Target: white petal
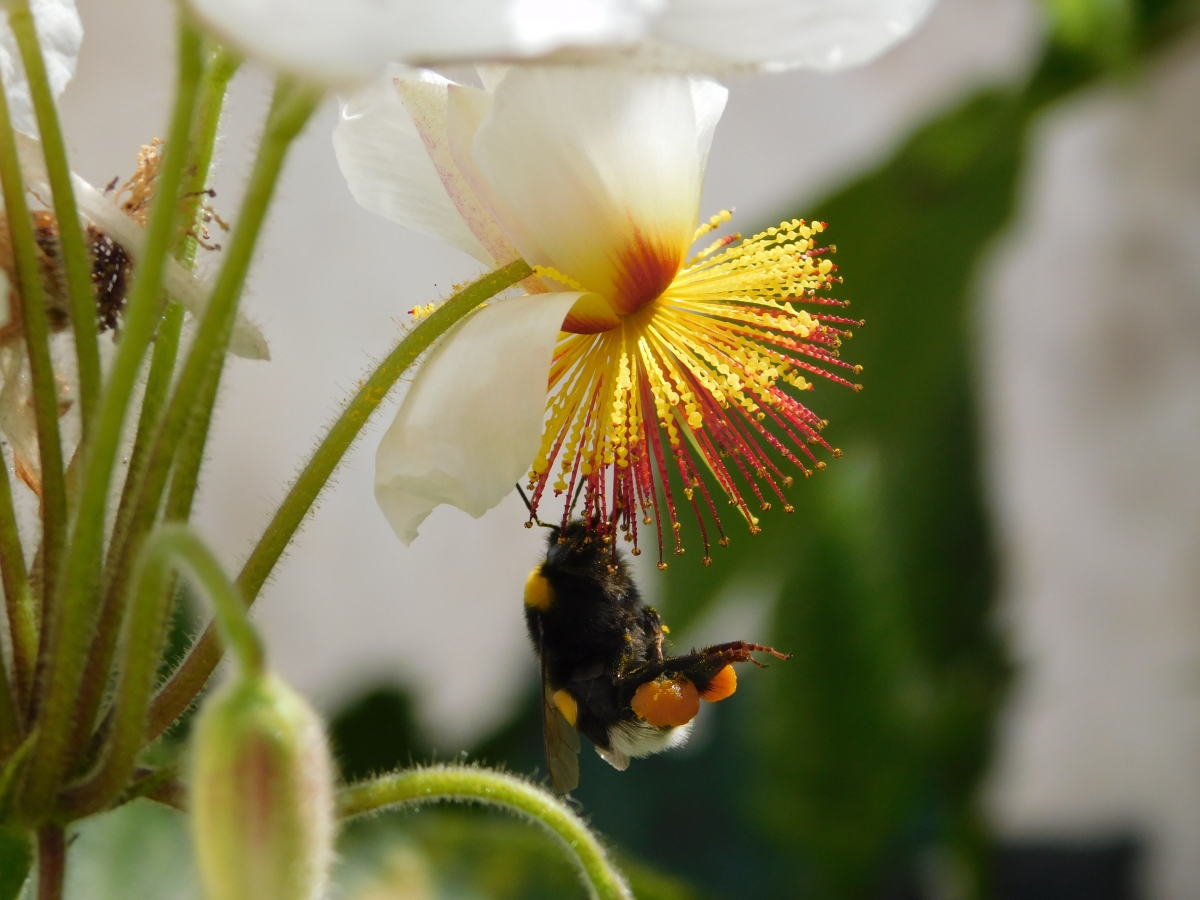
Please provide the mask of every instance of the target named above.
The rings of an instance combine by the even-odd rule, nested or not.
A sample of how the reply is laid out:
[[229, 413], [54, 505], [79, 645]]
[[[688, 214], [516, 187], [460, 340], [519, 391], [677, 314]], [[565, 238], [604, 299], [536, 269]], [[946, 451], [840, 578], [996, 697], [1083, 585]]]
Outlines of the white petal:
[[527, 472], [540, 446], [550, 365], [563, 318], [581, 294], [567, 293], [504, 298], [476, 312], [445, 337], [421, 366], [376, 454], [376, 499], [399, 539], [407, 545], [416, 537], [421, 523], [437, 504], [450, 503], [477, 518], [500, 502]]
[[568, 44], [588, 45], [633, 39], [644, 29], [648, 0], [455, 0], [451, 3], [416, 0], [188, 0], [198, 17], [227, 41], [281, 69], [329, 83], [353, 82], [369, 78], [389, 61], [427, 64], [440, 61], [537, 56]]
[[721, 63], [757, 66], [773, 69], [800, 67], [833, 70], [866, 63], [912, 32], [937, 0], [671, 0], [654, 26], [654, 36], [669, 48], [665, 55], [688, 59], [703, 69], [721, 69]]
[[[473, 193], [509, 244], [513, 245], [512, 258], [520, 256], [540, 259], [542, 255], [534, 239], [525, 229], [517, 217], [500, 198], [476, 165], [473, 154], [474, 141], [480, 127], [493, 108], [493, 96], [488, 91], [453, 84], [448, 90], [447, 129], [448, 142], [456, 168], [471, 187]], [[525, 254], [520, 253], [515, 247], [523, 247]]]
[[648, 282], [669, 281], [690, 244], [697, 220], [701, 181], [700, 134], [689, 79], [682, 77], [637, 75], [594, 68], [514, 68], [498, 87], [492, 112], [476, 136], [473, 156], [481, 173], [530, 238], [511, 230], [510, 236], [528, 262], [552, 266], [608, 300], [620, 312], [636, 308], [630, 270], [644, 265], [652, 270]]
[[443, 79], [431, 78], [398, 80], [396, 86], [407, 110], [423, 141], [429, 157], [459, 215], [495, 264], [502, 265], [517, 259], [519, 254], [480, 199], [460, 168], [452, 149], [451, 124], [449, 108], [451, 96], [474, 95], [490, 98], [486, 91], [449, 84]]
[[[73, 0], [32, 0], [30, 5], [36, 26], [51, 89], [55, 97], [59, 96], [73, 76], [83, 35], [82, 25]], [[0, 29], [0, 72], [3, 78], [14, 128], [27, 135], [36, 135], [38, 132], [28, 85], [15, 38], [8, 26], [6, 11]]]
[[430, 153], [397, 88], [395, 79], [420, 79], [420, 74], [404, 67], [390, 65], [385, 72], [342, 101], [340, 120], [332, 139], [338, 163], [355, 199], [365, 208], [406, 227], [439, 238], [490, 266], [497, 261], [469, 228], [431, 158]]
[[711, 79], [693, 78], [690, 83], [696, 121], [698, 150], [700, 157], [700, 178], [703, 182], [714, 133], [725, 107], [728, 96], [728, 89]]

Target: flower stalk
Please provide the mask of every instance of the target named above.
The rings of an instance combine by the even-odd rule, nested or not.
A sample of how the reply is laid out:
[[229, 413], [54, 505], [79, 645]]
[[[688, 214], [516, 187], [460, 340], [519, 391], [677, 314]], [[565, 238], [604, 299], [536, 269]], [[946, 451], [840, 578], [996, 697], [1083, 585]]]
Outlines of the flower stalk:
[[152, 206], [146, 239], [127, 304], [121, 339], [94, 430], [84, 448], [84, 464], [80, 500], [59, 590], [47, 596], [52, 600], [50, 631], [44, 643], [47, 647], [46, 675], [40, 697], [38, 746], [22, 794], [22, 810], [34, 822], [49, 814], [64, 773], [72, 720], [94, 617], [94, 596], [104, 533], [107, 496], [124, 421], [141, 363], [159, 315], [159, 301], [166, 255], [174, 240], [180, 188], [187, 156], [188, 138], [202, 69], [200, 36], [185, 16], [180, 18], [176, 96], [156, 195]]
[[257, 240], [288, 149], [314, 109], [320, 96], [286, 81], [278, 83], [239, 219], [210, 299], [168, 405], [157, 430], [128, 531], [110, 553], [114, 563], [110, 566], [109, 591], [120, 594], [142, 541], [154, 522], [175, 456], [204, 381], [211, 371], [222, 367], [236, 316], [237, 305]]
[[[242, 569], [237, 582], [242, 596], [252, 603], [336, 467], [396, 381], [442, 334], [487, 300], [529, 276], [532, 270], [524, 261], [517, 261], [484, 276], [460, 291], [409, 332], [373, 372], [347, 404], [289, 490]], [[147, 739], [153, 739], [165, 729], [194, 701], [221, 659], [222, 649], [217, 631], [210, 625], [192, 647], [186, 658], [159, 691], [152, 704]]]
[[5, 759], [19, 744], [21, 737], [21, 728], [17, 713], [17, 701], [6, 669], [0, 664], [0, 760]]
[[98, 409], [102, 378], [100, 364], [91, 261], [82, 230], [71, 183], [71, 173], [53, 94], [42, 55], [34, 20], [27, 0], [16, 0], [8, 5], [8, 21], [17, 43], [29, 84], [32, 102], [38, 125], [58, 225], [59, 241], [72, 313], [71, 317], [77, 358], [82, 435], [86, 439]]
[[37, 882], [37, 900], [61, 900], [64, 884], [66, 845], [63, 828], [57, 824], [47, 824], [38, 829], [37, 838], [38, 871]]
[[[157, 431], [168, 399], [179, 347], [184, 314], [183, 306], [173, 299], [168, 301], [157, 331], [142, 400], [137, 430], [110, 542], [103, 604], [78, 699], [74, 744], [77, 749], [85, 747], [103, 695], [125, 609], [126, 592], [111, 583], [125, 545]], [[188, 268], [193, 267], [202, 210], [201, 200], [209, 177], [224, 97], [240, 61], [216, 45], [205, 50], [206, 61], [198, 97], [182, 197], [183, 219], [190, 226], [181, 233], [175, 247], [175, 255]], [[172, 581], [163, 591], [173, 594]]]
[[36, 240], [26, 198], [24, 182], [6, 94], [0, 89], [0, 173], [21, 303], [22, 327], [29, 356], [41, 470], [43, 543], [42, 558], [45, 573], [42, 587], [44, 598], [52, 596], [65, 538], [67, 510], [63, 457], [60, 438], [57, 383], [50, 356], [49, 329]]
[[244, 601], [238, 598], [213, 555], [193, 533], [182, 525], [167, 525], [155, 531], [147, 541], [130, 587], [131, 598], [128, 632], [123, 642], [124, 652], [106, 749], [101, 755], [101, 763], [87, 779], [64, 795], [63, 805], [73, 819], [103, 810], [120, 795], [132, 775], [136, 758], [143, 745], [147, 711], [168, 626], [172, 595], [167, 589], [177, 571], [184, 573], [195, 590], [209, 599], [243, 671], [262, 671], [263, 652], [261, 643], [247, 620]]
[[19, 709], [24, 711], [32, 694], [38, 646], [38, 627], [37, 612], [20, 539], [7, 465], [0, 467], [0, 581], [3, 585], [13, 657], [15, 703]]
[[601, 900], [633, 900], [628, 885], [609, 859], [597, 838], [567, 805], [549, 793], [518, 777], [478, 767], [438, 765], [402, 771], [343, 788], [338, 797], [338, 816], [346, 819], [390, 809], [444, 801], [475, 803], [497, 807], [526, 818], [544, 828], [561, 842], [571, 854], [592, 897]]

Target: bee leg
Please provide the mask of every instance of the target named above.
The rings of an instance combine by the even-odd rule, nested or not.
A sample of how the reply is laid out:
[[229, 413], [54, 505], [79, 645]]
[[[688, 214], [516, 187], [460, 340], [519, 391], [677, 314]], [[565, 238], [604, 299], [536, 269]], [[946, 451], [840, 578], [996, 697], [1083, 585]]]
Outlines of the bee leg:
[[792, 654], [786, 654], [767, 646], [740, 641], [705, 647], [700, 654], [707, 656], [718, 656], [732, 663], [738, 663], [748, 661], [761, 668], [767, 667], [767, 665], [754, 658], [753, 653], [768, 653], [780, 660], [789, 660]]
[[660, 615], [653, 607], [642, 607], [642, 613], [644, 620], [647, 624], [652, 635], [653, 643], [653, 654], [655, 662], [661, 662], [665, 659], [663, 653], [664, 629]]

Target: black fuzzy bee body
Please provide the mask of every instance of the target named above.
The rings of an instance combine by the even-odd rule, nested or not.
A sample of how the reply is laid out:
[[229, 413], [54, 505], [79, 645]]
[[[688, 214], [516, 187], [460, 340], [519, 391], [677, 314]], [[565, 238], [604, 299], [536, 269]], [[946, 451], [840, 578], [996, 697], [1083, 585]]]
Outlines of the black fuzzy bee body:
[[716, 701], [731, 695], [737, 683], [731, 664], [753, 660], [751, 653], [761, 651], [787, 658], [770, 648], [739, 642], [711, 647], [676, 658], [663, 655], [665, 629], [657, 611], [644, 605], [625, 559], [583, 522], [576, 520], [563, 529], [551, 528], [545, 560], [530, 573], [525, 592], [525, 616], [530, 637], [541, 663], [544, 729], [548, 767], [556, 790], [567, 792], [578, 784], [578, 732], [590, 739], [602, 757], [619, 769], [627, 768], [630, 758], [649, 755], [684, 743], [701, 699]]

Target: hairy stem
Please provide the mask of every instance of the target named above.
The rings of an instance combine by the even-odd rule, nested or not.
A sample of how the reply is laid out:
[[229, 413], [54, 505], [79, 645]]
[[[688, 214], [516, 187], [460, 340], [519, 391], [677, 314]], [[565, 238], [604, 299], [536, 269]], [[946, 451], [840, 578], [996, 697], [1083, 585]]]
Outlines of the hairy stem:
[[203, 202], [214, 155], [219, 125], [228, 85], [242, 62], [239, 57], [209, 40], [206, 46], [206, 59], [192, 136], [193, 155], [184, 187], [183, 216], [185, 221], [191, 223], [191, 228], [181, 234], [176, 250], [176, 256], [185, 267], [192, 268], [198, 246], [198, 235], [202, 226]]
[[15, 513], [7, 465], [0, 455], [0, 582], [3, 586], [13, 655], [14, 687], [16, 702], [23, 718], [32, 694], [37, 654], [38, 632], [37, 610], [29, 579]]
[[[134, 444], [112, 532], [102, 594], [103, 603], [80, 690], [72, 745], [78, 753], [86, 749], [107, 683], [128, 593], [116, 580], [140, 493], [168, 397], [178, 352], [185, 310], [179, 302], [170, 300], [158, 326], [142, 400]], [[178, 235], [174, 253], [186, 267], [192, 268], [198, 243], [195, 236], [201, 226], [202, 200], [209, 176], [225, 94], [240, 61], [216, 45], [205, 49], [205, 66], [198, 93], [188, 161], [185, 169], [180, 216], [190, 226]]]
[[59, 429], [57, 383], [50, 356], [49, 327], [39, 261], [39, 252], [28, 207], [15, 136], [11, 124], [6, 94], [0, 89], [0, 173], [21, 303], [22, 324], [30, 365], [41, 469], [44, 577], [43, 597], [52, 596], [65, 538], [67, 509], [62, 449]]
[[8, 4], [8, 22], [17, 42], [28, 80], [52, 194], [69, 297], [78, 369], [82, 434], [86, 440], [98, 409], [102, 378], [98, 345], [96, 314], [90, 255], [81, 226], [71, 182], [70, 168], [52, 91], [48, 78], [28, 0], [16, 0]]
[[187, 521], [190, 514], [204, 457], [204, 452], [218, 390], [223, 367], [214, 365], [202, 385], [178, 448], [164, 511], [164, 520], [169, 521]]
[[73, 819], [101, 811], [119, 796], [132, 774], [137, 756], [143, 745], [148, 707], [169, 619], [171, 594], [165, 589], [175, 572], [183, 573], [197, 592], [205, 595], [213, 606], [225, 640], [229, 643], [242, 671], [250, 675], [262, 674], [264, 655], [262, 645], [249, 620], [247, 606], [223, 572], [216, 559], [199, 538], [184, 525], [168, 524], [155, 531], [146, 542], [130, 589], [133, 596], [130, 620], [108, 742], [97, 769], [89, 778], [63, 795], [64, 809]]
[[62, 900], [64, 879], [66, 846], [62, 826], [55, 824], [47, 824], [38, 829], [37, 836], [38, 860], [37, 900]]
[[[197, 99], [188, 164], [185, 171], [181, 216], [190, 225], [178, 237], [174, 255], [189, 269], [193, 266], [198, 245], [196, 236], [202, 225], [202, 204], [213, 157], [221, 113], [228, 85], [239, 65], [239, 60], [218, 46], [206, 49], [206, 63]], [[183, 320], [183, 307], [177, 302], [171, 300], [159, 326], [144, 394], [134, 446], [114, 528], [113, 547], [123, 547], [133, 509], [133, 502], [139, 491], [161, 413], [165, 405], [174, 371]]]
[[17, 710], [17, 698], [9, 679], [7, 668], [4, 664], [3, 654], [0, 654], [0, 760], [4, 760], [20, 744], [22, 736], [22, 729]]
[[124, 422], [139, 369], [157, 321], [165, 260], [175, 237], [179, 191], [187, 156], [188, 138], [201, 70], [200, 37], [184, 15], [180, 21], [176, 98], [144, 247], [126, 307], [121, 339], [93, 432], [85, 448], [82, 487], [71, 541], [56, 602], [58, 627], [49, 636], [49, 662], [40, 695], [37, 751], [29, 771], [22, 797], [24, 815], [36, 821], [50, 812], [64, 771], [68, 745], [72, 736], [71, 722], [91, 635], [108, 492]]
[[[342, 458], [398, 379], [436, 339], [482, 303], [531, 274], [531, 268], [523, 261], [517, 261], [484, 276], [453, 296], [405, 336], [351, 398], [289, 490], [240, 573], [237, 583], [243, 597], [252, 603]], [[221, 658], [222, 650], [216, 630], [210, 625], [153, 700], [147, 739], [154, 738], [169, 726], [199, 694]]]
[[574, 858], [584, 882], [593, 897], [602, 900], [632, 900], [632, 895], [623, 878], [608, 858], [598, 839], [565, 803], [553, 795], [518, 777], [477, 767], [439, 765], [405, 770], [344, 788], [338, 796], [338, 812], [343, 819], [393, 808], [445, 801], [477, 803], [501, 808], [521, 816], [541, 826], [561, 841]]

